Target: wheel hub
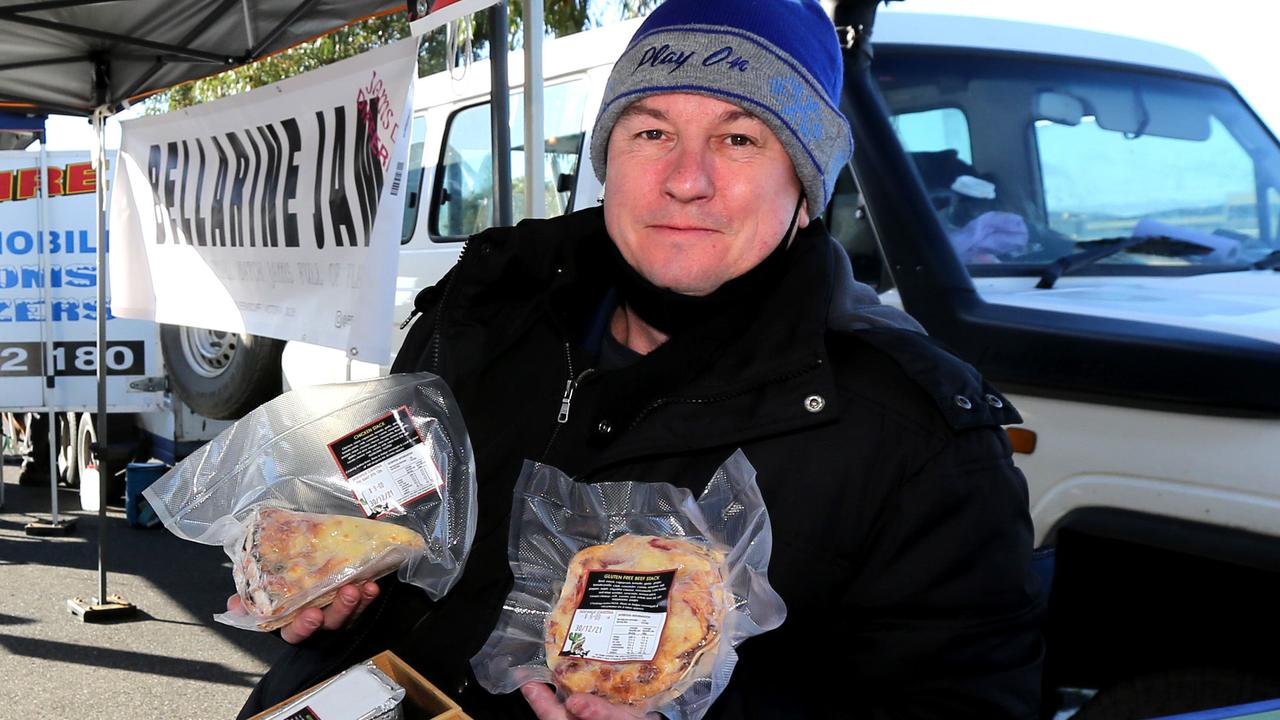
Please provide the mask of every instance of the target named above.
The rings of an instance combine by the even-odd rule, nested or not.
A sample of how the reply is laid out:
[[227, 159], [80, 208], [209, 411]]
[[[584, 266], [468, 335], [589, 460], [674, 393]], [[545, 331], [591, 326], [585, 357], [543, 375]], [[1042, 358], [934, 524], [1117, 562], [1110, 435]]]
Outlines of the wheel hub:
[[183, 355], [189, 366], [198, 374], [204, 377], [213, 378], [223, 373], [234, 358], [238, 345], [238, 334], [229, 332], [202, 328], [183, 327], [180, 336]]

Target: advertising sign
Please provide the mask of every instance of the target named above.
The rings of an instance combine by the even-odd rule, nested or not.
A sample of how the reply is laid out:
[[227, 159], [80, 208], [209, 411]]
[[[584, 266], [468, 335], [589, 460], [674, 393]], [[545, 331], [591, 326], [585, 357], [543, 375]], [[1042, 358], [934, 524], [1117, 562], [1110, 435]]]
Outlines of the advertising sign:
[[121, 316], [301, 341], [341, 349], [362, 360], [384, 363], [389, 359], [393, 300], [404, 201], [412, 82], [416, 74], [416, 41], [408, 39], [270, 86], [189, 109], [122, 122], [122, 144], [111, 208], [113, 311]]
[[[96, 178], [88, 152], [58, 152], [46, 154], [48, 201], [40, 199], [40, 154], [31, 152], [0, 152], [0, 410], [33, 410], [49, 406], [62, 410], [89, 410], [96, 407], [96, 353], [97, 288], [95, 207]], [[108, 303], [106, 362], [111, 409], [144, 411], [160, 407], [160, 394], [130, 389], [129, 382], [161, 373], [156, 325], [114, 316]], [[46, 368], [52, 369], [53, 383], [46, 381]]]

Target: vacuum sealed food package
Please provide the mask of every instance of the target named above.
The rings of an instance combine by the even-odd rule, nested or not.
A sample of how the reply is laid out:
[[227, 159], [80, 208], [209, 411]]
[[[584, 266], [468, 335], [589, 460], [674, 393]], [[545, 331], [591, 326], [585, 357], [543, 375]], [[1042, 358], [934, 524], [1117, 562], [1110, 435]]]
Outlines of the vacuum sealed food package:
[[727, 684], [737, 658], [735, 648], [746, 639], [779, 626], [785, 618], [785, 605], [766, 580], [772, 540], [768, 516], [750, 464], [739, 450], [718, 469], [700, 497], [664, 482], [577, 483], [553, 467], [527, 462], [515, 489], [508, 555], [515, 582], [494, 632], [471, 662], [478, 681], [492, 693], [508, 693], [533, 680], [554, 684], [562, 698], [583, 691], [641, 711], [658, 711], [671, 720], [700, 719]]
[[425, 541], [418, 532], [392, 523], [339, 515], [300, 513], [269, 505], [257, 505], [242, 524], [243, 531], [235, 542], [225, 548], [232, 559], [233, 578], [244, 609], [262, 630], [272, 630], [287, 624], [298, 612], [308, 607], [322, 607], [332, 602], [340, 585], [376, 579], [393, 571], [425, 550]]
[[423, 588], [434, 600], [447, 593], [461, 574], [476, 528], [475, 464], [463, 420], [447, 386], [439, 377], [423, 372], [292, 390], [255, 409], [177, 465], [143, 493], [165, 526], [182, 539], [222, 546], [230, 558], [241, 608], [215, 616], [220, 622], [265, 631], [287, 624], [302, 609], [327, 604], [343, 584], [375, 579], [398, 569], [399, 579]]

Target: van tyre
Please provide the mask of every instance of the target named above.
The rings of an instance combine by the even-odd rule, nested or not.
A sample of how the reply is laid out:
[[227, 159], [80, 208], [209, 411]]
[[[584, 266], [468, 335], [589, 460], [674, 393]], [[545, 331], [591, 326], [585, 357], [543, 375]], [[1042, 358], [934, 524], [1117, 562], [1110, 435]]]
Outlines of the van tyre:
[[1133, 718], [1171, 715], [1267, 700], [1280, 696], [1280, 678], [1257, 672], [1224, 668], [1196, 668], [1159, 672], [1128, 679], [1101, 691], [1091, 699], [1073, 716], [1073, 720], [1129, 720]]
[[161, 348], [169, 378], [177, 395], [196, 413], [215, 419], [235, 420], [281, 393], [281, 357], [285, 341], [260, 336], [173, 325], [162, 325], [160, 334]]
[[21, 466], [18, 478], [19, 486], [43, 486], [48, 484], [50, 475], [47, 414], [25, 413], [22, 424], [24, 437], [20, 440], [21, 454]]
[[57, 430], [58, 448], [58, 467], [60, 482], [71, 488], [76, 488], [79, 484], [79, 464], [77, 452], [77, 443], [78, 419], [76, 413], [59, 413]]
[[[107, 414], [107, 461], [110, 475], [107, 481], [107, 500], [116, 500], [124, 496], [126, 465], [133, 459], [138, 442], [138, 433], [134, 423], [134, 416], [130, 414]], [[76, 422], [75, 449], [77, 464], [77, 478], [83, 477], [86, 469], [97, 468], [97, 462], [90, 449], [97, 439], [96, 421], [92, 413], [80, 413]]]

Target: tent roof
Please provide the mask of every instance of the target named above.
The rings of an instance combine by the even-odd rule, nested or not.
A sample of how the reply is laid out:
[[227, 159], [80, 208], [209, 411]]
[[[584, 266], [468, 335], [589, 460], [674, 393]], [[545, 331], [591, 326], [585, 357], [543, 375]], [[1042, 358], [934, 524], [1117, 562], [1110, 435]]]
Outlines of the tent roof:
[[0, 108], [89, 116], [100, 104], [119, 109], [126, 101], [244, 64], [373, 14], [405, 7], [404, 1], [384, 0], [40, 0], [33, 2], [0, 1]]

